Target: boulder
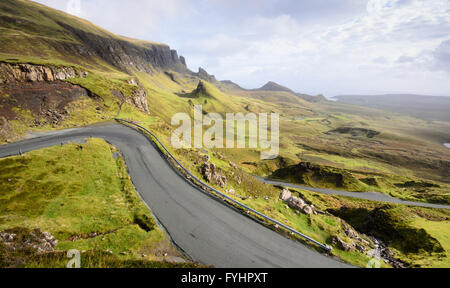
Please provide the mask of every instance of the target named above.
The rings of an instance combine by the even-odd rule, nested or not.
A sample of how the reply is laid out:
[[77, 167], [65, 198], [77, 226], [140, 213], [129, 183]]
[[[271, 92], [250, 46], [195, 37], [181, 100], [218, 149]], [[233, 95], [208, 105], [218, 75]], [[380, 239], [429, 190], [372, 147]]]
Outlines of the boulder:
[[280, 199], [284, 201], [287, 201], [290, 197], [291, 199], [292, 193], [287, 189], [283, 189], [283, 190], [280, 195]]
[[204, 179], [205, 180], [209, 183], [211, 183], [220, 186], [221, 188], [225, 188], [227, 184], [227, 178], [221, 171], [219, 167], [218, 169], [214, 163], [205, 162], [200, 168], [200, 171]]
[[149, 112], [147, 100], [147, 95], [144, 89], [140, 88], [134, 90], [132, 98], [132, 104], [142, 112], [148, 114], [149, 114]]
[[343, 228], [345, 233], [349, 238], [357, 240], [360, 240], [361, 238], [356, 231], [351, 228], [348, 224], [344, 223], [343, 224]]
[[308, 215], [311, 215], [314, 211], [312, 207], [307, 205], [306, 204], [303, 208], [303, 212]]
[[289, 206], [290, 207], [297, 210], [300, 210], [304, 208], [306, 204], [305, 203], [302, 199], [298, 198], [299, 197], [291, 196], [287, 201], [287, 202]]
[[344, 241], [338, 236], [333, 236], [331, 240], [331, 243], [337, 247], [338, 249], [349, 252], [350, 251], [354, 251], [355, 249], [355, 248], [354, 244], [350, 244]]

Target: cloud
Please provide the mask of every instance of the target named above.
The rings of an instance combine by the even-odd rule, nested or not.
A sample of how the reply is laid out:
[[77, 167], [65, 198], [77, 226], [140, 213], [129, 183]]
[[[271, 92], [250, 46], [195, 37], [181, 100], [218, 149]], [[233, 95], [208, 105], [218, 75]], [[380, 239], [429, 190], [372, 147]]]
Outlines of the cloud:
[[450, 72], [450, 40], [448, 40], [441, 43], [434, 52], [433, 54], [435, 62], [435, 66], [437, 69], [441, 69]]
[[[157, 0], [137, 0], [129, 1], [107, 0], [38, 0], [37, 2], [50, 6], [89, 20], [117, 34], [138, 38], [144, 38], [150, 40], [151, 36], [158, 38], [160, 33], [164, 33], [165, 27], [163, 27], [164, 22], [175, 20], [179, 17], [183, 17], [189, 15], [193, 12], [188, 0], [167, 0], [163, 1]], [[74, 13], [73, 7], [80, 6], [80, 13]]]
[[[403, 1], [371, 0], [368, 5], [369, 12], [337, 25], [314, 25], [306, 27], [290, 15], [279, 15], [275, 17], [252, 17], [243, 22], [242, 28], [233, 32], [233, 39], [243, 48], [239, 51], [231, 51], [209, 68], [225, 78], [240, 77], [236, 80], [245, 86], [254, 86], [263, 82], [260, 78], [284, 82], [294, 89], [315, 94], [322, 92], [329, 94], [349, 93], [394, 92], [405, 92], [446, 94], [450, 95], [450, 85], [442, 82], [449, 75], [434, 72], [429, 54], [444, 40], [450, 38], [449, 1]], [[442, 58], [442, 67], [448, 67], [448, 44], [443, 44], [435, 53], [436, 58]], [[215, 56], [199, 48], [199, 53], [206, 54], [205, 59]], [[222, 45], [217, 38], [207, 38], [218, 46]], [[247, 74], [235, 71], [247, 71]]]
[[[186, 56], [189, 67], [195, 69], [200, 65], [220, 79], [229, 79], [249, 88], [258, 86], [270, 80], [277, 81], [298, 91], [314, 94], [381, 93], [406, 92], [429, 94], [450, 94], [448, 43], [450, 39], [450, 2], [446, 0], [423, 1], [415, 0], [318, 0], [314, 1], [298, 0], [251, 0], [247, 1], [229, 0], [169, 0], [165, 1], [147, 0], [122, 1], [114, 0], [82, 0], [82, 16], [107, 29], [119, 34], [166, 43], [179, 50], [180, 54]], [[40, 0], [40, 2], [61, 8], [66, 1]]]

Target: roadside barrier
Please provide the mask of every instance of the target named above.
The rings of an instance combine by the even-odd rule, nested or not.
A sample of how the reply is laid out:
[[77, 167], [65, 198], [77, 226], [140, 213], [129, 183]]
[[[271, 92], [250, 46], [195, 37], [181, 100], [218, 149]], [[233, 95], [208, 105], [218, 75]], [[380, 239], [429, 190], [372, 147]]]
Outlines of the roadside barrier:
[[159, 139], [152, 132], [138, 124], [131, 121], [118, 118], [115, 118], [116, 121], [123, 124], [124, 123], [130, 124], [143, 130], [147, 133], [154, 139], [167, 154], [183, 171], [203, 187], [213, 191], [225, 199], [240, 207], [241, 208], [251, 212], [271, 223], [283, 228], [292, 233], [312, 243], [313, 243], [327, 251], [331, 251], [332, 249], [329, 245], [321, 243], [301, 233], [290, 227], [255, 210], [239, 202], [218, 190], [210, 186], [199, 179], [194, 175], [187, 169], [176, 159]]

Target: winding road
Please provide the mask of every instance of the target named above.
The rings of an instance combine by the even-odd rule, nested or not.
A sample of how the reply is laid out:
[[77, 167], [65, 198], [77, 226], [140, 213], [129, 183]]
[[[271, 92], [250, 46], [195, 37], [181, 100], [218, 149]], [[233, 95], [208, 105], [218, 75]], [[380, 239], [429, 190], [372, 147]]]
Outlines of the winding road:
[[220, 268], [224, 267], [231, 268], [296, 267], [351, 267], [346, 264], [312, 250], [298, 242], [288, 239], [243, 215], [204, 192], [194, 187], [177, 173], [160, 154], [147, 138], [133, 129], [116, 123], [108, 123], [85, 127], [41, 134], [37, 137], [6, 145], [0, 147], [0, 158], [52, 146], [60, 145], [69, 141], [78, 142], [90, 137], [102, 138], [120, 149], [127, 165], [131, 179], [141, 197], [170, 236], [173, 242], [187, 255], [195, 261]]

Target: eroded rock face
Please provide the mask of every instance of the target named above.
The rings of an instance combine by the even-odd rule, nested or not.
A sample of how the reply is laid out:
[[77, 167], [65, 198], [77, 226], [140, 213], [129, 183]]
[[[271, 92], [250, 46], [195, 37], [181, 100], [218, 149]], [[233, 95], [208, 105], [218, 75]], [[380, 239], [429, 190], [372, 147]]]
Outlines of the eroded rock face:
[[16, 82], [6, 85], [0, 85], [1, 91], [6, 95], [0, 98], [0, 114], [8, 120], [17, 120], [21, 111], [30, 111], [36, 120], [36, 124], [39, 125], [38, 122], [56, 124], [55, 121], [59, 123], [66, 116], [68, 116], [68, 111], [66, 108], [70, 103], [82, 97], [97, 99], [102, 99], [84, 88], [67, 82], [59, 81], [51, 82]]
[[139, 88], [135, 90], [134, 91], [131, 99], [127, 99], [127, 102], [132, 105], [134, 106], [142, 112], [148, 114], [149, 114], [149, 111], [147, 99], [147, 95], [144, 89], [143, 88]]
[[6, 84], [18, 82], [50, 82], [60, 80], [60, 81], [72, 78], [79, 77], [87, 77], [88, 72], [84, 71], [78, 71], [72, 67], [58, 67], [37, 65], [27, 64], [22, 64], [0, 63], [0, 76], [1, 80], [0, 84]]
[[0, 139], [5, 139], [9, 136], [12, 131], [11, 127], [8, 121], [4, 116], [0, 116]]
[[209, 162], [210, 159], [208, 155], [205, 155], [204, 159], [205, 161], [200, 168], [200, 172], [205, 180], [209, 183], [211, 183], [219, 186], [224, 189], [227, 185], [227, 178], [223, 173], [220, 168], [217, 168], [215, 164]]
[[85, 71], [78, 71], [72, 67], [57, 67], [27, 64], [16, 64], [0, 62], [0, 114], [3, 118], [0, 121], [0, 141], [6, 141], [16, 136], [8, 121], [13, 120], [19, 120], [23, 119], [23, 115], [30, 115], [35, 119], [28, 125], [40, 126], [45, 124], [58, 125], [69, 116], [70, 107], [69, 104], [83, 97], [101, 101], [101, 98], [88, 90], [82, 87], [63, 80], [65, 80], [76, 77], [86, 77], [89, 73]]
[[136, 86], [135, 90], [134, 90], [131, 98], [126, 99], [125, 98], [125, 97], [121, 91], [113, 91], [113, 94], [121, 100], [121, 101], [125, 100], [128, 104], [132, 105], [142, 112], [149, 115], [149, 111], [147, 99], [147, 94], [145, 90], [139, 81], [133, 78], [127, 81], [128, 84]]
[[217, 82], [217, 81], [214, 75], [209, 75], [207, 71], [200, 67], [198, 73], [196, 73], [196, 76], [203, 80], [207, 81], [211, 83], [213, 83]]
[[353, 251], [355, 250], [355, 246], [354, 243], [348, 243], [343, 240], [338, 236], [333, 236], [331, 240], [331, 243], [337, 247], [338, 249], [349, 252], [349, 251]]
[[215, 164], [211, 163], [204, 163], [201, 168], [201, 172], [203, 176], [204, 179], [209, 183], [211, 183], [220, 186], [221, 188], [225, 188], [227, 184], [227, 179], [225, 175], [221, 172], [219, 168], [217, 168]]
[[58, 51], [63, 49], [67, 52], [76, 54], [82, 56], [96, 56], [108, 63], [122, 70], [129, 71], [135, 70], [148, 73], [153, 74], [155, 69], [162, 70], [172, 70], [180, 72], [187, 72], [185, 61], [181, 59], [176, 51], [171, 49], [168, 45], [147, 42], [137, 43], [123, 39], [103, 36], [81, 30], [63, 23], [58, 23], [63, 27], [76, 36], [82, 44], [82, 49], [80, 49], [74, 44], [67, 47], [55, 47]]

